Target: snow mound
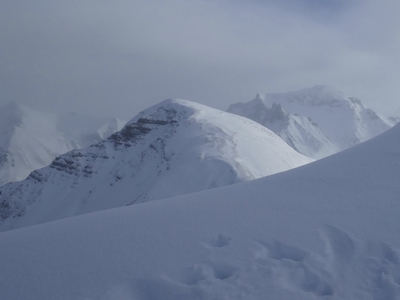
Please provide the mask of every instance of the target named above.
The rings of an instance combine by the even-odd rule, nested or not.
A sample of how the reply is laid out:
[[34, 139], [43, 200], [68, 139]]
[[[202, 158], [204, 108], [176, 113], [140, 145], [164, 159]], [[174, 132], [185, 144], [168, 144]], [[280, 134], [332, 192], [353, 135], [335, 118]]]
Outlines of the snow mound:
[[74, 150], [55, 159], [49, 167], [32, 172], [28, 178], [20, 183], [10, 183], [0, 188], [0, 228], [4, 230], [31, 225], [94, 211], [123, 206], [199, 191], [250, 180], [290, 169], [313, 161], [290, 148], [282, 139], [266, 128], [250, 120], [185, 100], [166, 100], [140, 113], [121, 130], [103, 141], [81, 150]]
[[267, 127], [276, 133], [298, 152], [317, 159], [325, 157], [363, 142], [381, 133], [390, 128], [398, 122], [395, 118], [390, 118], [379, 115], [372, 110], [364, 106], [361, 101], [353, 97], [347, 97], [340, 91], [331, 87], [318, 85], [312, 88], [281, 94], [275, 94], [257, 95], [255, 99], [247, 103], [238, 103], [230, 106], [228, 112], [247, 117]]

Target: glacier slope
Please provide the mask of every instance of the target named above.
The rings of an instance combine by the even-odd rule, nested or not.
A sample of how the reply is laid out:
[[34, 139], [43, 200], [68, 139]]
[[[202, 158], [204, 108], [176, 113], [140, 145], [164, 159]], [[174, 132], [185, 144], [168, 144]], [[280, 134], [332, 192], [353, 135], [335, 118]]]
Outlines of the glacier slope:
[[142, 112], [128, 123], [124, 128], [107, 139], [86, 149], [72, 151], [55, 159], [50, 166], [33, 172], [22, 182], [10, 183], [0, 188], [0, 231], [41, 223], [85, 213], [184, 194], [250, 180], [290, 169], [313, 161], [290, 148], [282, 139], [266, 128], [248, 119], [184, 100], [167, 100]]
[[400, 184], [400, 125], [360, 145], [303, 167], [248, 182], [173, 198], [99, 212], [7, 232], [0, 234], [0, 288], [5, 299], [86, 299], [118, 300], [199, 299], [343, 299], [354, 300], [377, 299], [394, 300], [400, 298]]

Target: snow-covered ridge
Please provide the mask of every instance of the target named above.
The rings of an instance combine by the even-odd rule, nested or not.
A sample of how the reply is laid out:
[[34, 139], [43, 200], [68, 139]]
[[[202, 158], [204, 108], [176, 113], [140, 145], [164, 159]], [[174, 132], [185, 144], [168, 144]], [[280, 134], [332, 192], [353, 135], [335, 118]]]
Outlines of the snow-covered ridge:
[[12, 102], [0, 108], [0, 185], [13, 181], [17, 181], [25, 179], [31, 171], [47, 166], [56, 156], [67, 152], [73, 149], [86, 147], [103, 139], [122, 128], [124, 124], [124, 122], [115, 118], [96, 118], [72, 114], [59, 115], [40, 112], [18, 104], [14, 102]]
[[120, 131], [112, 135], [108, 139], [81, 150], [74, 150], [55, 159], [49, 167], [32, 172], [28, 178], [20, 183], [10, 183], [0, 188], [0, 202], [1, 230], [25, 226], [99, 210], [149, 201], [213, 188], [253, 179], [290, 169], [310, 162], [313, 160], [296, 152], [270, 130], [248, 119], [227, 113], [185, 100], [166, 100], [140, 113]]
[[345, 96], [341, 91], [327, 86], [318, 85], [312, 88], [287, 93], [262, 95], [258, 93], [254, 100], [246, 103], [239, 103], [231, 105], [228, 110], [229, 112], [247, 117], [267, 127], [276, 133], [298, 152], [314, 158], [321, 158], [351, 147], [367, 140], [383, 132], [396, 124], [398, 120], [379, 115], [371, 109], [363, 105], [359, 99]]

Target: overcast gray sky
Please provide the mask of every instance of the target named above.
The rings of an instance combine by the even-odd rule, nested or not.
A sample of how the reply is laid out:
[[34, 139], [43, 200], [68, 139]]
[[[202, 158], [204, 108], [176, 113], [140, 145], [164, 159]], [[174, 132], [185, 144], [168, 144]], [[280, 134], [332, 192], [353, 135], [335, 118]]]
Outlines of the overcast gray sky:
[[136, 0], [71, 0], [65, 1], [43, 0], [27, 1], [1, 0], [0, 8], [0, 104], [15, 100], [43, 110], [62, 112], [77, 112], [94, 115], [113, 115], [129, 119], [133, 117], [141, 110], [166, 98], [183, 98], [226, 110], [230, 103], [252, 100], [256, 93], [283, 92], [324, 84], [339, 88], [347, 94], [358, 97], [369, 106], [387, 114], [400, 106], [400, 1], [396, 0]]

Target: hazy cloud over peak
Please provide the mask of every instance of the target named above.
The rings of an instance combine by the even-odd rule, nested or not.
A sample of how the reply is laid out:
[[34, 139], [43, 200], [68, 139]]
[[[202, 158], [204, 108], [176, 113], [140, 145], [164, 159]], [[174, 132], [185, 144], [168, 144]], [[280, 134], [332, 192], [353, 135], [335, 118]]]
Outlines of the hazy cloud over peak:
[[388, 111], [397, 106], [400, 89], [397, 83], [399, 76], [399, 4], [395, 1], [293, 0], [274, 1], [206, 0], [105, 1], [42, 1], [3, 1], [0, 5], [0, 65], [0, 104], [15, 100], [43, 109], [63, 111], [77, 111], [97, 115], [111, 114], [128, 118], [132, 117], [140, 110], [169, 97], [181, 97], [225, 110], [231, 102], [250, 100], [258, 92], [281, 92], [321, 84], [332, 85], [363, 100], [372, 107]]

